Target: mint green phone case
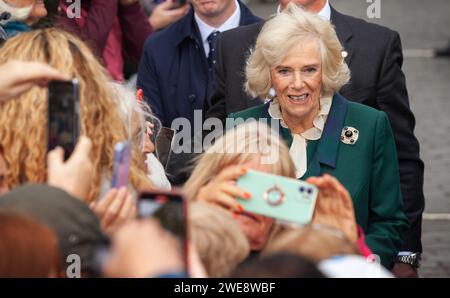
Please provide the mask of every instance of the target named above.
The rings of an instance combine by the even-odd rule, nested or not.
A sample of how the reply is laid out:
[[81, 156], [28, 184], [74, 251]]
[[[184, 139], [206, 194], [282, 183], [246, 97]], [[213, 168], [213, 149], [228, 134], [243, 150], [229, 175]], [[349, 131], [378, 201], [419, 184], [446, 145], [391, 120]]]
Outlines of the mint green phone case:
[[238, 198], [239, 204], [242, 205], [245, 211], [270, 217], [281, 220], [302, 224], [306, 224], [311, 221], [313, 214], [318, 191], [316, 187], [303, 181], [285, 177], [249, 170], [246, 174], [240, 177], [237, 181], [237, 185], [253, 195], [250, 199]]

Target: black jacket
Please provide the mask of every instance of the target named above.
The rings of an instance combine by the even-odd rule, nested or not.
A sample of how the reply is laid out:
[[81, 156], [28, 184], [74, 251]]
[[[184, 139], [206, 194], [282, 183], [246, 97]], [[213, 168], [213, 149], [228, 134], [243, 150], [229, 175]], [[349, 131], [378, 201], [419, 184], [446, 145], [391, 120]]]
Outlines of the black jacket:
[[[154, 113], [165, 127], [171, 127], [173, 120], [180, 117], [188, 119], [190, 123], [194, 123], [194, 110], [202, 110], [205, 101], [211, 94], [213, 83], [208, 74], [207, 60], [203, 48], [203, 43], [194, 16], [194, 8], [189, 13], [178, 21], [165, 29], [149, 37], [145, 44], [139, 67], [137, 86], [142, 89], [145, 97]], [[248, 25], [262, 20], [254, 15], [245, 5], [239, 2], [241, 12], [240, 25]]]
[[[339, 39], [348, 55], [345, 59], [351, 71], [351, 80], [349, 84], [343, 87], [340, 91], [343, 96], [351, 100], [362, 103], [387, 113], [393, 129], [398, 153], [402, 193], [404, 201], [404, 210], [408, 217], [411, 227], [405, 236], [406, 241], [402, 249], [415, 252], [422, 251], [421, 240], [421, 231], [422, 213], [424, 209], [423, 180], [424, 165], [419, 156], [419, 143], [414, 135], [415, 119], [409, 105], [409, 101], [404, 74], [401, 69], [403, 61], [401, 42], [398, 33], [390, 29], [342, 14], [331, 8], [331, 21], [334, 25]], [[205, 103], [206, 117], [215, 117], [223, 119], [230, 113], [242, 110], [261, 103], [261, 100], [252, 100], [250, 96], [245, 93], [243, 87], [245, 79], [244, 69], [249, 50], [254, 44], [263, 24], [259, 23], [224, 32], [218, 39], [216, 73], [216, 90], [212, 97]]]

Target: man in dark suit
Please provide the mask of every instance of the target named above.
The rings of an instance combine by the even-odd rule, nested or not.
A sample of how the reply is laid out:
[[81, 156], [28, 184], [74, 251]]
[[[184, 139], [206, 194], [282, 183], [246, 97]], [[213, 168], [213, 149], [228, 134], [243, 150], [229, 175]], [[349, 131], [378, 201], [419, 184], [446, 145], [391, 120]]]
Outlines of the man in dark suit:
[[[419, 144], [414, 135], [415, 119], [410, 109], [405, 77], [401, 69], [403, 61], [401, 43], [398, 33], [387, 28], [339, 13], [325, 0], [292, 0], [294, 2], [303, 6], [306, 10], [317, 13], [322, 17], [330, 20], [335, 26], [337, 35], [345, 50], [342, 54], [351, 71], [351, 82], [340, 90], [341, 94], [348, 99], [359, 102], [386, 112], [393, 128], [398, 154], [402, 193], [404, 201], [404, 210], [410, 222], [410, 228], [405, 236], [405, 242], [401, 248], [393, 270], [397, 276], [412, 277], [417, 276], [418, 261], [422, 252], [421, 237], [422, 214], [424, 209], [423, 178], [424, 165], [419, 156]], [[260, 104], [262, 100], [254, 99], [244, 92], [245, 67], [250, 48], [254, 45], [263, 23], [259, 23], [232, 30], [221, 35], [218, 41], [216, 72], [216, 89], [212, 96], [205, 104], [206, 118], [213, 117], [225, 119], [227, 115]], [[283, 9], [291, 0], [282, 0], [279, 9]]]
[[259, 22], [261, 18], [255, 17], [244, 4], [235, 0], [212, 0], [208, 2], [193, 0], [190, 12], [177, 22], [163, 30], [154, 34], [147, 39], [139, 67], [137, 86], [143, 90], [144, 97], [151, 107], [153, 112], [161, 121], [164, 127], [171, 127], [174, 119], [182, 117], [193, 123], [194, 111], [203, 109], [204, 102], [211, 94], [213, 89], [215, 54], [215, 41], [220, 32], [240, 26]]

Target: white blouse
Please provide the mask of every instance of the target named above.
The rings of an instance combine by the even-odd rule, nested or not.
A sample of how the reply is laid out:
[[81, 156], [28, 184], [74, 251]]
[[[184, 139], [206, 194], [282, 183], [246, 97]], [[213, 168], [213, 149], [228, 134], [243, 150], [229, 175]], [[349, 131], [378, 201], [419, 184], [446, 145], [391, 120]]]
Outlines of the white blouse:
[[[322, 97], [320, 100], [320, 107], [318, 115], [313, 119], [313, 127], [300, 134], [292, 133], [293, 140], [289, 151], [294, 163], [296, 167], [296, 177], [301, 178], [305, 173], [307, 169], [307, 140], [319, 140], [320, 138], [330, 110], [332, 102], [332, 96], [328, 97]], [[270, 103], [268, 111], [269, 115], [274, 119], [279, 119], [281, 126], [288, 128], [283, 119], [278, 99], [275, 97]]]

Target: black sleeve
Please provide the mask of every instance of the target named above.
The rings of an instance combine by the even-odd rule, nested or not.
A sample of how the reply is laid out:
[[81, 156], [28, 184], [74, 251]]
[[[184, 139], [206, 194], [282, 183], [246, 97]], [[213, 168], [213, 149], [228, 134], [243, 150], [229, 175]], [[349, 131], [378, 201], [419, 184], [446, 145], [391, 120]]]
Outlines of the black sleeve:
[[379, 83], [377, 87], [377, 103], [380, 109], [387, 113], [394, 132], [398, 155], [402, 194], [404, 203], [404, 210], [410, 223], [410, 229], [406, 232], [404, 243], [400, 251], [422, 252], [421, 237], [421, 231], [422, 215], [424, 208], [423, 179], [424, 171], [424, 165], [420, 158], [419, 151], [419, 143], [414, 134], [415, 120], [414, 116], [409, 106], [409, 101], [404, 74], [401, 68], [403, 63], [402, 48], [400, 38], [397, 32], [391, 31], [391, 36], [388, 43], [380, 72]]
[[142, 89], [143, 91], [144, 100], [148, 103], [152, 111], [153, 115], [157, 117], [163, 124], [163, 125], [167, 126], [166, 114], [164, 111], [164, 106], [163, 101], [161, 95], [161, 90], [158, 78], [159, 78], [158, 69], [157, 65], [156, 65], [154, 53], [156, 52], [154, 47], [152, 45], [150, 39], [147, 39], [139, 65], [138, 69], [137, 86], [138, 89]]

